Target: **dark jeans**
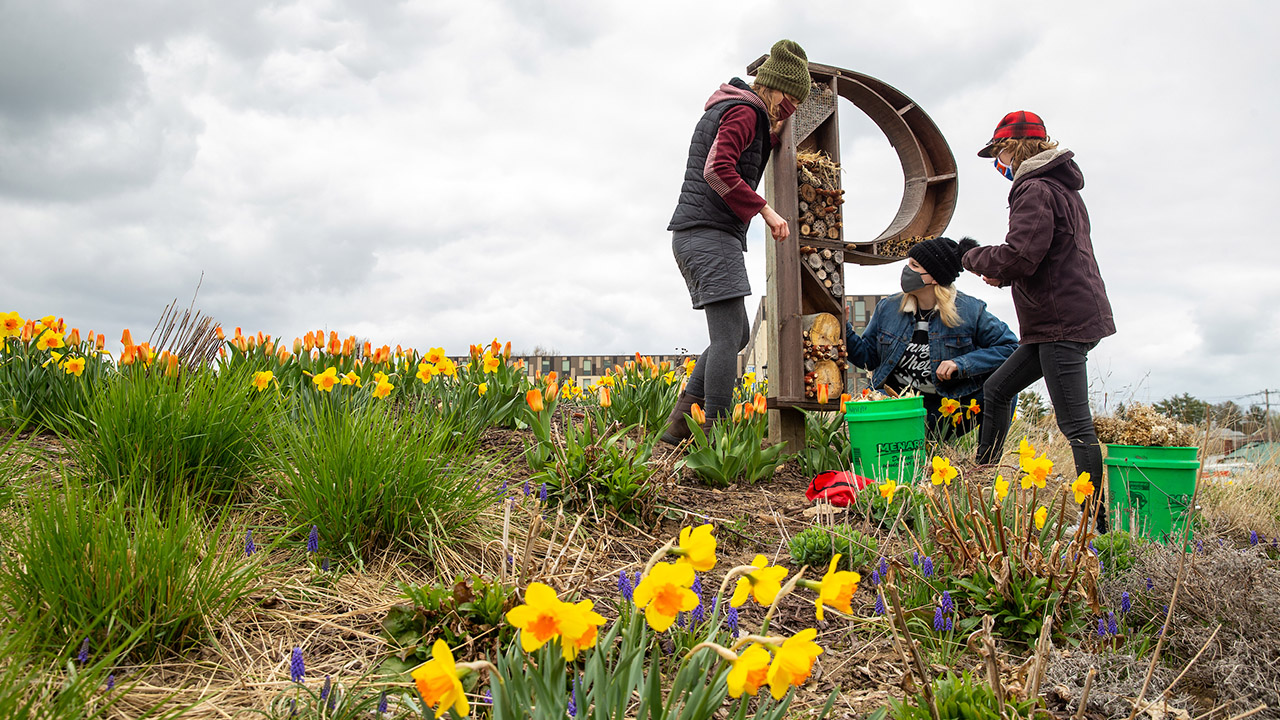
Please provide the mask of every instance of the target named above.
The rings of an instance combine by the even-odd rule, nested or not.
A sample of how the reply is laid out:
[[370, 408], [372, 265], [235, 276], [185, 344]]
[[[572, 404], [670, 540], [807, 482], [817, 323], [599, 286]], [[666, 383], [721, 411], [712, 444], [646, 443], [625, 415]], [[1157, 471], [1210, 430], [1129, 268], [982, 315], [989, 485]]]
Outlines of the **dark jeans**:
[[709, 418], [719, 417], [728, 412], [733, 400], [733, 389], [737, 381], [737, 355], [748, 344], [750, 336], [750, 322], [746, 313], [744, 296], [708, 303], [704, 307], [709, 331], [710, 343], [697, 360], [686, 387], [686, 392], [696, 397], [704, 398], [705, 405], [703, 409]]
[[1098, 343], [1060, 342], [1022, 344], [983, 384], [986, 406], [980, 432], [977, 461], [983, 464], [998, 463], [1007, 434], [1013, 407], [1019, 394], [1037, 380], [1044, 377], [1059, 428], [1069, 441], [1072, 449], [1076, 475], [1088, 471], [1102, 506], [1098, 513], [1098, 531], [1105, 531], [1106, 523], [1103, 465], [1101, 450], [1094, 427], [1089, 405], [1086, 366], [1087, 353]]

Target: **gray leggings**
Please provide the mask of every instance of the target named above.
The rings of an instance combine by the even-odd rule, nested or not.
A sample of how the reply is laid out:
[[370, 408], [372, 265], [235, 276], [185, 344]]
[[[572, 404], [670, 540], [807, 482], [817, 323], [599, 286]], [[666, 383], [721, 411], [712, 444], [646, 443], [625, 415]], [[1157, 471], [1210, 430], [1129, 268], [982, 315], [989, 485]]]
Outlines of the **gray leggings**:
[[745, 297], [738, 297], [706, 304], [703, 308], [706, 314], [710, 339], [709, 345], [699, 357], [691, 374], [686, 390], [691, 395], [705, 398], [705, 411], [709, 417], [719, 417], [731, 406], [733, 389], [737, 378], [737, 355], [749, 343], [750, 325], [745, 308]]

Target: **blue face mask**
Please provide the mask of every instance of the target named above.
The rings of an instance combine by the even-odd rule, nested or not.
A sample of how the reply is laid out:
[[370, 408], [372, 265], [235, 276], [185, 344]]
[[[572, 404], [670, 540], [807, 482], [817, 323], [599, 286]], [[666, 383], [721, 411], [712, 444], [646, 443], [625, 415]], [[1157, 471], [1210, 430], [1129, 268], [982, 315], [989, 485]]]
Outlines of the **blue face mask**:
[[1006, 165], [997, 157], [994, 161], [994, 165], [998, 172], [1011, 181], [1014, 179], [1014, 171], [1010, 166]]

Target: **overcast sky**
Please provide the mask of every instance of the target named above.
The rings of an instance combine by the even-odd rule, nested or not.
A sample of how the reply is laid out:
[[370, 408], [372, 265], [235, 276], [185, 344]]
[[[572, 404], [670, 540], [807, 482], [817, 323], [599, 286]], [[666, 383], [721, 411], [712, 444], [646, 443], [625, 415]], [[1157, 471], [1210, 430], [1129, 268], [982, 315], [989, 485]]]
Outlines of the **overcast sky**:
[[[1280, 7], [1272, 2], [1055, 2], [608, 2], [594, 1], [343, 2], [0, 0], [0, 311], [61, 315], [83, 329], [150, 331], [167, 301], [190, 298], [203, 272], [198, 306], [223, 324], [290, 337], [318, 327], [383, 342], [464, 352], [469, 343], [499, 338], [574, 354], [697, 351], [707, 343], [704, 317], [691, 309], [665, 230], [677, 196], [691, 132], [708, 94], [785, 36], [805, 46], [812, 61], [867, 73], [900, 89], [931, 114], [959, 161], [960, 201], [947, 235], [1000, 243], [1007, 227], [1007, 182], [975, 154], [1004, 112], [1028, 108], [1044, 116], [1050, 135], [1075, 152], [1085, 175], [1094, 244], [1120, 329], [1089, 356], [1093, 390], [1109, 402], [1187, 392], [1216, 401], [1278, 387], [1280, 248], [1275, 225], [1280, 117], [1275, 34]], [[901, 198], [903, 176], [886, 138], [851, 105], [841, 101], [847, 237], [873, 238], [888, 224]], [[848, 268], [848, 293], [892, 292], [900, 265]], [[1010, 296], [965, 273], [957, 283], [1017, 329]], [[750, 232], [751, 313], [765, 290], [762, 220]]]

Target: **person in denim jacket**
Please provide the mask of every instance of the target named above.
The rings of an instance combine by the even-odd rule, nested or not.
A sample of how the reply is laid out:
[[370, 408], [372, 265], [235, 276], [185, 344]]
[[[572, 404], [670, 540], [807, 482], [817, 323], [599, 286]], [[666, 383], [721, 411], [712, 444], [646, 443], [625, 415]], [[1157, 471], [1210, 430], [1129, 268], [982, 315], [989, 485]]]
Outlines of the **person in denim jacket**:
[[[958, 291], [953, 285], [961, 270], [960, 260], [962, 251], [978, 244], [967, 237], [959, 243], [947, 238], [936, 238], [920, 242], [911, 248], [901, 276], [902, 293], [880, 300], [862, 336], [858, 336], [849, 323], [846, 328], [848, 358], [855, 366], [872, 371], [872, 388], [888, 388], [898, 393], [914, 391], [923, 395], [929, 429], [936, 434], [944, 432], [966, 433], [975, 428], [980, 414], [968, 410], [973, 402], [982, 407], [984, 380], [1018, 348], [1018, 340], [1007, 324], [989, 312], [983, 301]], [[940, 408], [945, 397], [959, 401], [961, 410], [944, 419]]]

